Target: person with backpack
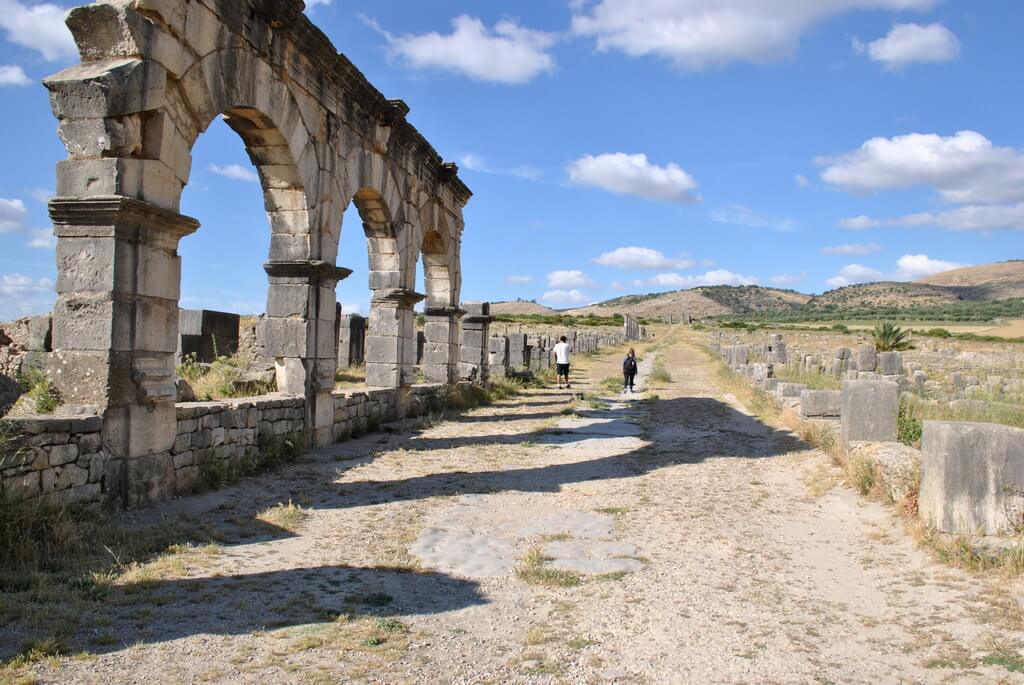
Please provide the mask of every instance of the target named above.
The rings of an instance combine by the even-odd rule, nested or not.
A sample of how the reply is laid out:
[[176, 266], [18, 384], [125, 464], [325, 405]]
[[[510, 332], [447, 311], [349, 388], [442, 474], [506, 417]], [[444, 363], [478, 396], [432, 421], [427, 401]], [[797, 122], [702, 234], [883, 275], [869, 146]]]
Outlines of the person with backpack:
[[634, 392], [634, 382], [638, 367], [634, 349], [630, 348], [623, 362], [624, 387], [623, 392]]

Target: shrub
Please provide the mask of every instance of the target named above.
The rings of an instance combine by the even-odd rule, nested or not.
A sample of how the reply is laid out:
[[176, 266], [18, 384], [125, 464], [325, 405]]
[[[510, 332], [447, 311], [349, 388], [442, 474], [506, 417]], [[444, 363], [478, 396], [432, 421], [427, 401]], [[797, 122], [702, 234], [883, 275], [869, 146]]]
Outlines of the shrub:
[[897, 419], [898, 441], [906, 445], [913, 447], [918, 447], [920, 443], [922, 433], [923, 423], [916, 411], [916, 403], [906, 395], [902, 395], [900, 399], [899, 411]]
[[928, 330], [923, 333], [923, 335], [931, 337], [944, 338], [951, 338], [954, 336], [949, 331], [943, 328], [934, 328]]
[[666, 384], [672, 381], [671, 375], [666, 368], [662, 365], [660, 361], [656, 361], [648, 379], [653, 383], [656, 383], [660, 385]]
[[872, 331], [872, 335], [877, 351], [883, 352], [908, 350], [913, 348], [906, 331], [890, 322], [878, 323]]
[[24, 391], [32, 412], [39, 414], [51, 414], [61, 403], [57, 390], [53, 387], [49, 378], [42, 369], [30, 368], [20, 374], [17, 380]]

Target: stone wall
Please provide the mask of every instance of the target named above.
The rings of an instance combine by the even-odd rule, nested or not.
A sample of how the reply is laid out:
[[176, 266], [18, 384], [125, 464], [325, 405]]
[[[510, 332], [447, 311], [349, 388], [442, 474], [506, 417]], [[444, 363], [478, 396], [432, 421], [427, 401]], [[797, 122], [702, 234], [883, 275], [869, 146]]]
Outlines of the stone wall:
[[100, 417], [58, 419], [48, 418], [21, 419], [17, 422], [23, 434], [17, 442], [17, 449], [9, 449], [0, 454], [0, 483], [4, 497], [15, 500], [28, 499], [44, 496], [58, 503], [68, 503], [100, 500], [105, 484], [113, 482], [107, 473], [115, 472], [117, 465], [108, 461], [108, 455], [102, 446], [101, 434], [102, 422]]
[[[17, 500], [44, 497], [56, 503], [102, 503], [130, 507], [191, 493], [226, 474], [246, 474], [256, 469], [268, 441], [282, 436], [304, 447], [309, 445], [305, 401], [302, 397], [267, 396], [224, 401], [180, 403], [176, 405], [176, 436], [170, 450], [128, 460], [116, 458], [104, 445], [102, 417], [34, 417], [2, 422], [0, 428], [18, 431], [14, 442], [0, 453], [0, 488], [4, 496]], [[377, 429], [383, 424], [427, 412], [441, 385], [424, 384], [402, 389], [392, 388], [333, 393], [333, 440], [339, 441]]]

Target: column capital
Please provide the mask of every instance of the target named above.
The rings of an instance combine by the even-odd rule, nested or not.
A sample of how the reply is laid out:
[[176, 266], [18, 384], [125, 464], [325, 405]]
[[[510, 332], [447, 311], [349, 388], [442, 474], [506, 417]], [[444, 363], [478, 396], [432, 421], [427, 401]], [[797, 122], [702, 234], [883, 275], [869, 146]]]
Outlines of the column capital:
[[371, 306], [374, 304], [380, 304], [388, 306], [401, 306], [410, 307], [427, 298], [425, 295], [406, 288], [388, 288], [374, 291], [371, 301]]
[[58, 238], [93, 237], [104, 237], [124, 239], [134, 242], [171, 243], [175, 246], [180, 239], [196, 231], [201, 224], [195, 219], [141, 200], [120, 196], [83, 198], [71, 197], [55, 197], [49, 201], [48, 208], [50, 216], [54, 223], [54, 233]]
[[274, 278], [297, 278], [306, 279], [311, 282], [332, 281], [337, 282], [345, 279], [352, 273], [351, 269], [337, 266], [323, 260], [272, 260], [264, 263], [264, 269], [268, 276]]
[[426, 307], [423, 314], [428, 318], [444, 318], [453, 321], [462, 317], [467, 312], [456, 306], [446, 306], [442, 307]]

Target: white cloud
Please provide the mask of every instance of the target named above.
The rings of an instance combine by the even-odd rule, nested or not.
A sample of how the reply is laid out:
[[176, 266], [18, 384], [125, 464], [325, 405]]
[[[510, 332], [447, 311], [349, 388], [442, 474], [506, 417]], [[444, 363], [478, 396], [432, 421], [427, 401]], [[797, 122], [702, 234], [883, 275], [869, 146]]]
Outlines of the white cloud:
[[651, 248], [631, 246], [632, 247], [621, 247], [609, 252], [602, 253], [594, 261], [598, 264], [624, 269], [634, 268], [639, 269], [687, 269], [695, 266], [695, 262], [689, 259], [682, 258], [678, 259], [665, 256], [662, 252]]
[[660, 166], [650, 163], [645, 153], [629, 154], [619, 152], [584, 156], [570, 163], [566, 169], [573, 184], [595, 187], [618, 194], [630, 194], [645, 198], [683, 203], [693, 203], [702, 201], [700, 195], [695, 193], [698, 185], [694, 178], [675, 163]]
[[332, 4], [333, 0], [305, 0], [305, 3], [308, 10], [318, 5], [328, 6]]
[[31, 232], [31, 238], [27, 247], [39, 249], [55, 249], [58, 240], [51, 229], [33, 229]]
[[71, 34], [64, 22], [65, 9], [55, 4], [47, 3], [32, 5], [16, 0], [0, 0], [0, 28], [5, 31], [7, 39], [11, 42], [38, 51], [47, 61], [55, 61], [63, 59], [77, 59], [78, 53]]
[[[736, 273], [723, 269], [718, 269], [699, 275], [683, 275], [676, 273], [667, 273], [657, 274], [641, 283], [652, 286], [679, 288], [689, 288], [701, 286], [724, 285], [753, 285], [759, 283], [757, 278]], [[641, 282], [634, 282], [638, 286]]]
[[547, 283], [549, 287], [557, 289], [590, 288], [595, 288], [599, 285], [580, 270], [557, 270], [547, 274]]
[[506, 277], [505, 282], [508, 284], [525, 284], [533, 282], [534, 280], [533, 276], [523, 275], [511, 275]]
[[830, 278], [826, 282], [831, 288], [838, 288], [860, 283], [876, 282], [885, 280], [906, 281], [916, 280], [925, 276], [963, 267], [968, 265], [955, 262], [933, 259], [923, 254], [904, 255], [897, 260], [896, 268], [893, 272], [886, 274], [877, 269], [858, 264], [850, 264], [842, 268], [837, 276]]
[[777, 218], [757, 213], [745, 206], [736, 204], [723, 209], [715, 210], [709, 212], [710, 219], [718, 223], [759, 228], [767, 228], [779, 231], [792, 231], [797, 226], [793, 220], [786, 218]]
[[568, 304], [579, 305], [591, 303], [591, 299], [586, 295], [577, 289], [566, 290], [564, 289], [556, 289], [544, 293], [541, 297], [541, 301], [547, 302], [553, 304]]
[[219, 165], [215, 164], [211, 164], [209, 170], [218, 175], [235, 180], [250, 182], [258, 182], [259, 178], [256, 172], [251, 169], [238, 164]]
[[770, 283], [779, 286], [787, 286], [794, 285], [803, 281], [807, 278], [807, 273], [793, 274], [784, 273], [773, 276], [768, 279]]
[[826, 246], [821, 249], [821, 254], [827, 254], [857, 256], [862, 256], [883, 251], [884, 247], [878, 244], [872, 243], [868, 244], [844, 244], [832, 246]]
[[34, 294], [51, 292], [55, 289], [53, 283], [49, 278], [33, 279], [30, 277], [15, 273], [16, 274], [6, 274], [0, 275], [0, 295], [11, 297], [24, 297]]
[[573, 33], [596, 38], [598, 51], [617, 50], [631, 56], [657, 56], [668, 60], [681, 69], [698, 70], [739, 61], [762, 63], [781, 60], [795, 53], [802, 35], [815, 25], [831, 17], [853, 10], [924, 10], [932, 7], [937, 0], [787, 0], [783, 2], [768, 2], [764, 0], [602, 0], [589, 9], [576, 8], [572, 23]]
[[895, 25], [885, 37], [865, 44], [854, 38], [853, 43], [854, 49], [859, 53], [866, 53], [873, 61], [882, 63], [887, 69], [896, 70], [913, 63], [941, 63], [955, 60], [960, 55], [960, 44], [956, 36], [942, 25], [937, 23], [924, 26], [912, 23]]
[[541, 74], [555, 71], [555, 61], [547, 52], [557, 39], [554, 34], [528, 29], [511, 20], [498, 21], [491, 30], [480, 19], [462, 14], [453, 20], [453, 32], [448, 34], [433, 32], [418, 35], [412, 34], [394, 35], [382, 30], [373, 20], [365, 19], [366, 23], [380, 32], [388, 42], [390, 54], [401, 62], [415, 69], [438, 69], [458, 73], [477, 80], [514, 84], [526, 83]]
[[0, 198], [0, 233], [20, 231], [23, 227], [23, 222], [27, 214], [27, 210], [23, 201], [19, 199], [10, 199]]
[[820, 157], [816, 162], [827, 166], [821, 176], [827, 183], [858, 193], [881, 190], [926, 186], [934, 188], [944, 200], [961, 204], [1012, 202], [1024, 201], [1024, 152], [1013, 148], [995, 146], [985, 136], [973, 131], [961, 131], [945, 138], [936, 134], [911, 134], [889, 138], [874, 138], [867, 141], [858, 149], [836, 157]]
[[920, 278], [955, 269], [962, 268], [969, 265], [960, 263], [933, 259], [923, 254], [916, 255], [905, 255], [899, 258], [895, 275], [896, 280], [916, 280]]
[[807, 188], [811, 186], [811, 181], [805, 176], [801, 174], [796, 174], [794, 179], [798, 187], [803, 188]]
[[508, 175], [535, 181], [540, 180], [543, 176], [543, 171], [529, 165], [521, 165], [507, 169], [490, 167], [486, 162], [483, 157], [472, 153], [466, 153], [460, 160], [460, 166], [469, 170], [482, 173]]
[[1024, 202], [1013, 205], [970, 205], [939, 212], [924, 212], [889, 218], [872, 218], [863, 216], [841, 219], [839, 225], [845, 228], [858, 229], [880, 227], [935, 227], [958, 231], [973, 231], [986, 232], [996, 230], [1024, 230]]
[[841, 269], [838, 275], [825, 281], [830, 287], [837, 288], [843, 287], [854, 284], [880, 281], [884, 278], [883, 273], [876, 269], [859, 264], [849, 264]]
[[0, 65], [0, 86], [26, 86], [31, 84], [32, 82], [21, 67], [16, 65]]

